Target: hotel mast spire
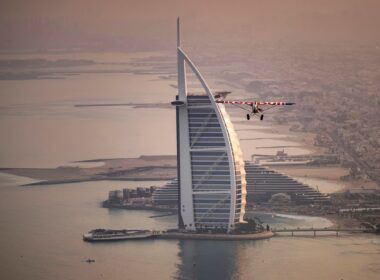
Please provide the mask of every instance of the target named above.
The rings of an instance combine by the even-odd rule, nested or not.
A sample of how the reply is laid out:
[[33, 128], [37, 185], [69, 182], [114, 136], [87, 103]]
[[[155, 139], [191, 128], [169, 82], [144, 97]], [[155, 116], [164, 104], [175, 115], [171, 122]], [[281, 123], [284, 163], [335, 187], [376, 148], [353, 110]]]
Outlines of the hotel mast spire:
[[178, 71], [177, 69], [178, 77], [178, 100], [179, 100], [185, 103], [187, 94], [186, 79], [185, 58], [185, 56], [181, 50], [180, 41], [180, 19], [178, 16], [177, 21], [177, 65]]
[[181, 44], [180, 39], [180, 19], [178, 16], [177, 21], [177, 47], [180, 47], [180, 42]]

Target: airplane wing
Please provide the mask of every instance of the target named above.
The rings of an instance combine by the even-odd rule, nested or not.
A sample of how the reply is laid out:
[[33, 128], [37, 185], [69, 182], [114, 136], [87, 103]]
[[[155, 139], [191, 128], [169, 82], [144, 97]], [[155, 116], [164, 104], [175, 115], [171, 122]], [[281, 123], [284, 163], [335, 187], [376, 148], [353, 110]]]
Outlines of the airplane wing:
[[221, 100], [216, 100], [216, 103], [232, 104], [245, 105], [254, 105], [261, 106], [265, 105], [270, 106], [282, 106], [289, 105], [293, 105], [296, 103], [290, 102], [277, 101], [275, 102], [269, 102], [251, 101], [239, 101]]
[[249, 101], [242, 101], [224, 100], [218, 99], [217, 98], [216, 103], [230, 104], [240, 108], [248, 112], [247, 116], [247, 120], [249, 120], [251, 115], [254, 116], [258, 116], [259, 114], [260, 120], [263, 120], [264, 116], [263, 112], [278, 106], [294, 105], [296, 103], [290, 102], [279, 101], [273, 102]]

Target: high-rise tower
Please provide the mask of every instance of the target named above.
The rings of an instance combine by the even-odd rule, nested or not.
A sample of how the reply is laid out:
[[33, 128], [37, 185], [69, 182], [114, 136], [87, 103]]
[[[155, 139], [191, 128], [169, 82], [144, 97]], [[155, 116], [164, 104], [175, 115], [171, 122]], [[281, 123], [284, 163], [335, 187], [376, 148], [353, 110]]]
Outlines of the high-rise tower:
[[[177, 154], [179, 193], [179, 228], [192, 231], [203, 229], [213, 229], [217, 228], [229, 232], [234, 229], [236, 223], [242, 222], [245, 211], [246, 187], [244, 164], [239, 142], [232, 124], [223, 104], [216, 103], [213, 95], [206, 82], [196, 67], [182, 49], [180, 39], [180, 22], [177, 18], [177, 51], [178, 73], [178, 97], [171, 103], [176, 106], [177, 140]], [[200, 83], [204, 92], [193, 94], [187, 93], [186, 72], [187, 67], [193, 72]]]

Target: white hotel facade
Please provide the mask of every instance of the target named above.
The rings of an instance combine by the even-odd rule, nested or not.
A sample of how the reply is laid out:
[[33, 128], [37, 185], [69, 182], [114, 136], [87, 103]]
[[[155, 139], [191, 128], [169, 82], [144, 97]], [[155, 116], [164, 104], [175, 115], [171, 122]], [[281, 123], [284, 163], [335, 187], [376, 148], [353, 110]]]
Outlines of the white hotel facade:
[[[244, 164], [239, 142], [232, 124], [223, 104], [217, 103], [208, 85], [196, 67], [182, 49], [180, 43], [180, 27], [178, 18], [177, 25], [177, 51], [178, 73], [178, 95], [172, 104], [176, 106], [177, 140], [177, 152], [179, 195], [179, 228], [191, 231], [217, 228], [231, 233], [237, 223], [243, 222], [246, 200], [246, 184]], [[195, 94], [187, 93], [186, 70], [192, 71], [202, 86], [203, 92]]]

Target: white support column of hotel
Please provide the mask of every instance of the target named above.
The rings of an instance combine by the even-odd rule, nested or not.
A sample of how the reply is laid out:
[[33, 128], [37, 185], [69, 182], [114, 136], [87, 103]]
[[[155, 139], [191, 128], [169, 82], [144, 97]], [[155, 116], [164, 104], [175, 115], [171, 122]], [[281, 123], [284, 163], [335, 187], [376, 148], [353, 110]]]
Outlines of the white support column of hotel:
[[[192, 190], [192, 181], [191, 166], [189, 134], [188, 119], [188, 114], [186, 105], [177, 107], [178, 111], [178, 118], [179, 124], [177, 133], [179, 138], [179, 158], [179, 175], [180, 199], [181, 205], [179, 211], [186, 229], [191, 230], [195, 230], [193, 205]], [[184, 102], [185, 105], [187, 101], [186, 69], [185, 66], [185, 59], [180, 47], [180, 23], [178, 17], [177, 22], [177, 52], [178, 74], [178, 100]]]

